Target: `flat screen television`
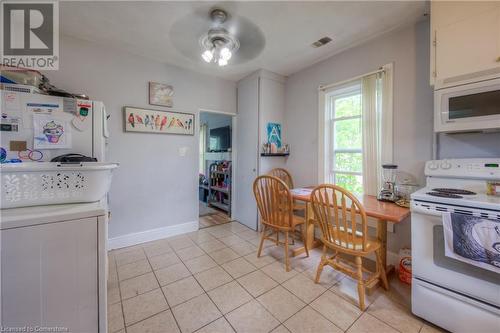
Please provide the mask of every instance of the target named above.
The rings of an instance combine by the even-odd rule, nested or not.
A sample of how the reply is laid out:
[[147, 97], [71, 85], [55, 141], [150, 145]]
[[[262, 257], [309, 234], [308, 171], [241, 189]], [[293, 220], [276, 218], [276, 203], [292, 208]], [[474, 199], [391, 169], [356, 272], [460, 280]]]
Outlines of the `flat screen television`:
[[230, 126], [221, 127], [210, 129], [209, 138], [209, 143], [208, 147], [210, 152], [226, 152], [231, 146], [231, 130]]

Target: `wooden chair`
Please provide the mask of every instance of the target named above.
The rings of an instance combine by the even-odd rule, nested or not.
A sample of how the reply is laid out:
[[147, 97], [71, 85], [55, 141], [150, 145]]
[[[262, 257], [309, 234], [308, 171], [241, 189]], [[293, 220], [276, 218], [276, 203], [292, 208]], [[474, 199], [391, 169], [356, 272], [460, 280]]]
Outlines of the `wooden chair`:
[[[289, 242], [289, 232], [294, 232], [296, 226], [305, 223], [305, 219], [293, 215], [293, 202], [290, 190], [286, 183], [276, 177], [267, 175], [263, 175], [256, 178], [253, 184], [253, 189], [258, 208], [260, 213], [261, 221], [263, 227], [257, 257], [260, 257], [264, 241], [266, 239], [274, 242], [277, 246], [284, 245], [285, 249], [285, 265], [286, 271], [290, 271], [289, 256], [288, 250]], [[285, 238], [284, 242], [279, 242], [279, 232], [285, 233]], [[310, 255], [306, 246], [306, 256]], [[272, 237], [275, 232], [277, 237]], [[267, 234], [268, 229], [270, 229], [270, 233]]]
[[[274, 168], [268, 172], [268, 175], [270, 175], [278, 178], [285, 182], [285, 184], [290, 188], [288, 189], [293, 189], [294, 185], [293, 180], [291, 175], [286, 169], [280, 168]], [[304, 210], [306, 209], [306, 205], [304, 203], [296, 202], [294, 200], [294, 210]]]
[[[364, 208], [357, 198], [345, 189], [338, 186], [325, 184], [317, 187], [311, 192], [311, 201], [316, 221], [319, 225], [322, 233], [323, 251], [322, 257], [317, 269], [315, 282], [318, 283], [324, 266], [328, 265], [350, 276], [358, 281], [359, 308], [365, 310], [365, 287], [381, 280], [385, 289], [389, 288], [385, 271], [381, 261], [381, 245], [379, 241], [368, 236], [367, 227], [367, 218]], [[362, 266], [362, 258], [367, 256], [375, 252], [376, 260], [376, 272], [370, 272]], [[340, 252], [355, 257], [355, 265], [339, 257]], [[334, 251], [334, 256], [327, 256], [327, 248]], [[370, 273], [367, 278], [363, 279], [363, 272]]]
[[[290, 188], [288, 189], [293, 189], [294, 187], [293, 179], [290, 173], [286, 169], [282, 168], [274, 168], [268, 172], [268, 175], [274, 176], [280, 179], [285, 182], [285, 184]], [[294, 200], [293, 203], [293, 209], [294, 213], [297, 212], [301, 212], [301, 215], [304, 216], [306, 215], [306, 204], [302, 202], [299, 202]], [[302, 229], [301, 230], [301, 234], [303, 234]]]

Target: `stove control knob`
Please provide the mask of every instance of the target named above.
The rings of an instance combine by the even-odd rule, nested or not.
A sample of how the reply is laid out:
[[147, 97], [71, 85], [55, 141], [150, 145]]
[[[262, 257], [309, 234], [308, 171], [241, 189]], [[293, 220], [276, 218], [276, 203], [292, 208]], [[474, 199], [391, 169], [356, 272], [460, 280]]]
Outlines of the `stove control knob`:
[[436, 170], [440, 167], [439, 166], [436, 162], [430, 162], [428, 166], [429, 169], [432, 170]]
[[451, 168], [452, 167], [451, 163], [450, 163], [446, 161], [445, 161], [443, 162], [442, 162], [440, 166], [441, 168], [442, 169], [447, 170]]

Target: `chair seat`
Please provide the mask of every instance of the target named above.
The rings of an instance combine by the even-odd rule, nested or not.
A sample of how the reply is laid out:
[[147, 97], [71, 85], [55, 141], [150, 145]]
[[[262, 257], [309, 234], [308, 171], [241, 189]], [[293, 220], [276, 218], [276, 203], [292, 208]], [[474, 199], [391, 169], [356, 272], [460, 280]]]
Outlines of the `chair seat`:
[[[292, 215], [292, 219], [290, 229], [293, 229], [295, 226], [306, 223], [305, 222], [305, 218], [300, 216]], [[262, 223], [269, 225], [271, 227], [275, 227], [275, 225], [272, 225], [264, 220], [262, 220]], [[284, 226], [280, 228], [287, 228]]]
[[294, 226], [302, 224], [306, 222], [305, 218], [303, 217], [298, 216], [294, 215], [293, 216], [292, 225]]
[[358, 231], [355, 232], [354, 238], [352, 238], [352, 229], [348, 228], [347, 231], [347, 236], [344, 232], [344, 227], [338, 227], [342, 232], [337, 234], [336, 227], [329, 225], [333, 238], [329, 239], [323, 239], [330, 245], [341, 251], [346, 250], [351, 250], [356, 251], [362, 254], [370, 253], [379, 249], [381, 245], [380, 241], [378, 239], [370, 237], [367, 238], [366, 245], [365, 249], [363, 251], [363, 242], [362, 233]]

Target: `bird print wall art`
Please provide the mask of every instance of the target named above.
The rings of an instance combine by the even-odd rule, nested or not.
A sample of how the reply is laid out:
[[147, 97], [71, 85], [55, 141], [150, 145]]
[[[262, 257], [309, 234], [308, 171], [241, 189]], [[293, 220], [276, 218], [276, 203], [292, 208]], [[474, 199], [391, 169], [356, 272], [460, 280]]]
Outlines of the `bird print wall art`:
[[124, 107], [125, 131], [130, 132], [156, 133], [167, 134], [171, 134], [194, 135], [194, 114], [169, 111], [150, 110], [132, 107]]

